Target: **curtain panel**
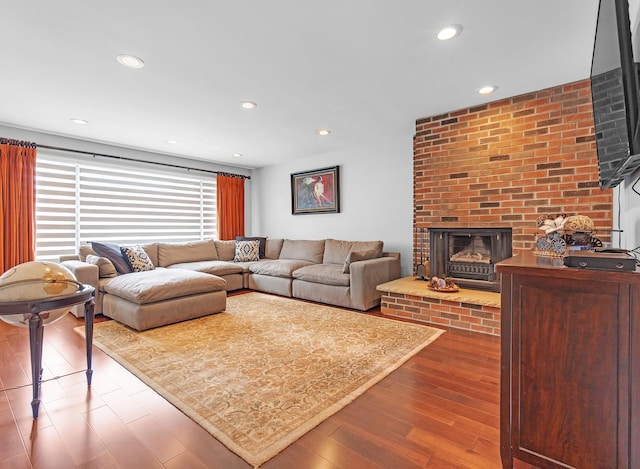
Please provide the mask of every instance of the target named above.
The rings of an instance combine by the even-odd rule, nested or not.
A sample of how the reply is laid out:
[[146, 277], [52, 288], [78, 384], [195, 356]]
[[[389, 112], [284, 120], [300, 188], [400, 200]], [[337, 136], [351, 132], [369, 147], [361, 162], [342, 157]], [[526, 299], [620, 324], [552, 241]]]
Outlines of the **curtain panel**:
[[28, 142], [0, 138], [0, 248], [0, 274], [19, 264], [34, 260], [35, 256], [35, 179], [36, 157], [36, 144]]
[[218, 238], [221, 240], [231, 240], [238, 236], [244, 236], [244, 220], [245, 216], [244, 209], [245, 204], [244, 189], [244, 179], [239, 177], [219, 173], [217, 177], [217, 196]]

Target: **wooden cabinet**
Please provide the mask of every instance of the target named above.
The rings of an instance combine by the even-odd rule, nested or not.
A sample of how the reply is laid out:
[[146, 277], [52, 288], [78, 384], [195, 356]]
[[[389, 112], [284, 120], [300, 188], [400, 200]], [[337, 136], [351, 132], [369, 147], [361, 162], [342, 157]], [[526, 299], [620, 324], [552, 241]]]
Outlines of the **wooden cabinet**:
[[512, 468], [514, 458], [542, 468], [570, 468], [589, 469], [640, 468], [640, 273], [585, 270], [564, 267], [561, 259], [544, 258], [526, 252], [497, 264], [496, 269], [501, 275], [501, 455], [504, 468]]

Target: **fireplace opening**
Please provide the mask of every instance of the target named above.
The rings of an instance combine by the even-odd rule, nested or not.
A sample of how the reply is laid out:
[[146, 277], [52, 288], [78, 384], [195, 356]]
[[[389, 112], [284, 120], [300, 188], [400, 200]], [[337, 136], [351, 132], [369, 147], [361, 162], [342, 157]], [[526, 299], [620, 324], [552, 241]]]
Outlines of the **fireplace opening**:
[[430, 275], [450, 278], [461, 287], [465, 287], [500, 292], [500, 282], [499, 275], [495, 273], [495, 264], [512, 256], [512, 228], [452, 227], [429, 227]]

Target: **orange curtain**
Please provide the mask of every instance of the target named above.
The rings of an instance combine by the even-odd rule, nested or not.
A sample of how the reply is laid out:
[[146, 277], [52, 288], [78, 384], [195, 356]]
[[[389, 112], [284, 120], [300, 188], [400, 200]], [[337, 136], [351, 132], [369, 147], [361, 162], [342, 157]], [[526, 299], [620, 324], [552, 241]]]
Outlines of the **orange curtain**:
[[231, 240], [238, 236], [244, 236], [244, 220], [245, 216], [244, 209], [244, 178], [219, 173], [217, 177], [217, 216], [218, 238], [221, 240]]
[[35, 188], [36, 144], [0, 138], [0, 224], [0, 274], [19, 264], [34, 260], [35, 256]]

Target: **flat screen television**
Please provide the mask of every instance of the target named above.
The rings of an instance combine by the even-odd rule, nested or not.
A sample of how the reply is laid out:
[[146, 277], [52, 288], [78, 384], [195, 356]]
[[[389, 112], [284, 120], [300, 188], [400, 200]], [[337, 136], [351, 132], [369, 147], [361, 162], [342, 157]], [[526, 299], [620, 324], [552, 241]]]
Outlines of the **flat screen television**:
[[640, 66], [633, 56], [640, 57], [640, 42], [634, 45], [634, 41], [640, 41], [640, 32], [631, 30], [628, 0], [600, 0], [590, 77], [593, 102], [593, 109], [599, 172], [599, 183], [601, 188], [612, 188], [617, 186], [640, 166], [640, 106], [638, 101], [640, 81], [638, 74]]

